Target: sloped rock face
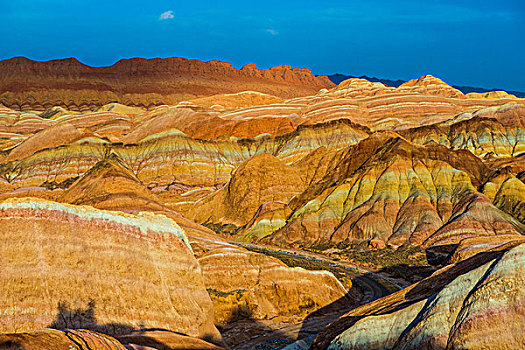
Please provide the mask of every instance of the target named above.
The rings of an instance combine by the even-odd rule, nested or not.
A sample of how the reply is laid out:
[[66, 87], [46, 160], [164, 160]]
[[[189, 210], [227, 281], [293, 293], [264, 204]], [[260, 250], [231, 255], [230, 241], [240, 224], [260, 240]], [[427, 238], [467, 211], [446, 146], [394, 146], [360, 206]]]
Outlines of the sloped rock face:
[[[525, 341], [522, 330], [525, 326], [525, 293], [522, 287], [525, 277], [525, 246], [521, 245], [476, 268], [458, 276], [435, 294], [407, 305], [401, 305], [392, 312], [378, 312], [374, 315], [360, 317], [359, 314], [363, 309], [352, 312], [358, 320], [350, 327], [342, 332], [329, 343], [328, 349], [368, 349], [373, 348], [396, 349], [419, 349], [423, 348], [442, 349], [471, 349], [475, 348], [498, 349], [522, 349]], [[318, 340], [315, 349], [326, 348]], [[417, 289], [417, 284], [412, 290]], [[382, 301], [377, 301], [378, 306]]]
[[[20, 64], [6, 81], [10, 84], [21, 76], [35, 75], [27, 83], [43, 84], [42, 99], [29, 90], [4, 93], [0, 101], [14, 99], [13, 109], [44, 109], [44, 113], [19, 111], [0, 106], [0, 201], [0, 251], [0, 331], [18, 331], [36, 327], [85, 328], [120, 335], [134, 329], [154, 326], [194, 336], [220, 338], [213, 324], [212, 307], [218, 326], [233, 321], [258, 323], [299, 322], [309, 313], [359, 293], [359, 280], [351, 287], [343, 277], [344, 286], [330, 273], [290, 268], [277, 259], [240, 247], [247, 242], [349, 253], [389, 248], [372, 254], [394, 253], [425, 248], [438, 264], [451, 264], [422, 282], [348, 313], [351, 322], [363, 322], [359, 329], [379, 329], [376, 339], [393, 348], [403, 342], [415, 347], [458, 341], [457, 347], [476, 347], [467, 332], [482, 332], [472, 322], [483, 324], [489, 319], [479, 304], [490, 292], [483, 291], [476, 300], [460, 293], [476, 292], [503, 259], [500, 255], [524, 242], [525, 103], [522, 99], [466, 97], [437, 78], [426, 76], [394, 88], [356, 78], [318, 92], [320, 78], [310, 79], [310, 72], [281, 67], [263, 72], [250, 65], [239, 71], [219, 62], [202, 63], [174, 60], [128, 60], [107, 68], [91, 68], [74, 61]], [[160, 344], [215, 347], [190, 337], [149, 330], [128, 338], [127, 348], [139, 349]], [[495, 281], [496, 305], [493, 324], [501, 328], [499, 316], [519, 318], [521, 297], [512, 283], [502, 284], [517, 301], [518, 315], [509, 311]], [[347, 333], [342, 343], [379, 347], [383, 343]], [[334, 329], [328, 343], [352, 326]], [[267, 93], [236, 90], [251, 88], [253, 83]], [[497, 272], [493, 281], [505, 280], [505, 272]], [[472, 308], [457, 301], [472, 300]], [[494, 259], [494, 267], [480, 267]], [[100, 73], [112, 79], [98, 79]], [[171, 76], [182, 69], [181, 77]]]
[[135, 350], [225, 350], [225, 348], [208, 342], [201, 339], [189, 337], [175, 332], [163, 330], [148, 330], [146, 331], [137, 331], [127, 335], [118, 337], [119, 341], [126, 345], [128, 349]]
[[252, 90], [287, 98], [312, 94], [323, 88], [334, 87], [327, 77], [315, 77], [308, 69], [293, 69], [288, 66], [281, 66], [270, 69], [258, 69], [252, 65], [246, 66], [240, 70], [234, 68], [231, 64], [218, 61], [204, 62], [179, 58], [157, 59], [132, 59], [122, 60], [109, 67], [96, 68], [87, 66], [74, 59], [67, 59], [44, 62], [38, 62], [20, 57], [0, 61], [0, 89], [3, 93], [0, 97], [0, 103], [11, 108], [25, 110], [43, 110], [55, 106], [61, 106], [71, 110], [91, 110], [112, 102], [117, 102], [131, 106], [148, 107], [165, 104], [174, 104], [183, 99]]
[[0, 219], [2, 271], [0, 275], [2, 288], [0, 329], [5, 332], [54, 326], [60, 328], [88, 328], [115, 334], [123, 333], [137, 327], [155, 327], [171, 329], [195, 336], [205, 336], [220, 340], [220, 336], [213, 324], [213, 308], [202, 279], [201, 271], [185, 234], [173, 221], [164, 216], [147, 213], [135, 215], [98, 210], [91, 207], [75, 206], [35, 199], [23, 198], [0, 202]]
[[511, 98], [515, 98], [517, 97], [511, 94], [510, 94], [505, 91], [489, 91], [491, 92], [479, 93], [474, 92], [466, 94], [467, 99], [468, 98], [479, 98], [492, 99]]
[[[504, 100], [481, 100], [441, 96], [443, 91], [454, 92], [434, 77], [424, 77], [406, 85], [415, 91], [405, 92], [360, 80], [346, 81], [336, 88], [312, 96], [266, 105], [221, 111], [191, 103], [160, 107], [137, 115], [116, 113], [112, 110], [83, 114], [62, 113], [50, 120], [31, 114], [5, 110], [3, 128], [5, 153], [0, 175], [8, 184], [3, 198], [23, 193], [57, 199], [63, 191], [95, 165], [113, 154], [131, 173], [132, 181], [155, 192], [156, 196], [146, 192], [135, 198], [147, 209], [165, 210], [166, 206], [203, 223], [236, 225], [237, 238], [250, 241], [264, 239], [268, 242], [285, 245], [367, 241], [375, 248], [444, 243], [450, 239], [456, 243], [470, 235], [493, 235], [494, 229], [510, 235], [523, 233], [521, 194], [523, 168], [518, 157], [525, 149], [523, 126], [524, 107], [521, 100], [511, 104]], [[108, 202], [119, 199], [112, 208], [97, 201], [101, 208], [140, 211], [140, 206], [124, 193], [112, 193]], [[511, 169], [504, 179], [495, 175], [505, 166]], [[92, 183], [90, 187], [98, 196], [109, 195]], [[439, 110], [444, 102], [453, 107], [448, 112]], [[400, 130], [374, 132], [375, 128]], [[24, 129], [28, 120], [35, 129]], [[361, 120], [370, 127], [357, 124], [354, 120]], [[104, 179], [105, 186], [118, 186]], [[419, 111], [406, 107], [405, 102]]]
[[214, 302], [215, 322], [219, 324], [238, 319], [268, 319], [279, 316], [300, 318], [313, 311], [345, 296], [348, 290], [330, 273], [313, 272], [297, 268], [290, 268], [275, 258], [252, 252], [228, 243], [212, 231], [185, 218], [161, 204], [161, 200], [141, 183], [118, 159], [112, 157], [99, 163], [65, 191], [60, 200], [64, 202], [76, 204], [88, 204], [100, 209], [109, 209], [127, 212], [148, 211], [160, 213], [174, 220], [186, 233], [202, 271], [206, 288]]
[[[522, 222], [520, 188], [524, 185], [518, 176], [525, 168], [513, 166], [506, 180], [491, 174], [491, 166], [497, 172], [504, 158], [521, 154], [525, 143], [522, 124], [523, 106], [514, 103], [459, 115], [448, 121], [395, 133], [386, 131], [370, 136], [371, 130], [345, 119], [299, 126], [288, 118], [273, 118], [285, 121], [292, 131], [279, 136], [265, 135], [249, 138], [198, 139], [195, 135], [231, 133], [225, 125], [245, 123], [252, 136], [264, 130], [280, 134], [258, 117], [242, 119], [254, 109], [243, 110], [220, 117], [198, 113], [184, 108], [164, 108], [137, 116], [130, 133], [121, 132], [118, 136], [125, 144], [111, 142], [99, 135], [111, 118], [109, 114], [92, 114], [93, 119], [62, 115], [58, 125], [66, 122], [76, 130], [86, 130], [90, 136], [59, 147], [45, 149], [46, 135], [38, 136], [54, 126], [31, 136], [7, 155], [21, 160], [7, 160], [0, 174], [14, 189], [43, 186], [64, 188], [110, 154], [114, 154], [139, 182], [161, 196], [140, 196], [145, 208], [151, 208], [153, 201], [160, 211], [164, 199], [171, 209], [181, 211], [201, 223], [232, 224], [238, 227], [238, 238], [254, 240], [273, 235], [268, 241], [279, 244], [338, 242], [369, 241], [376, 247], [445, 242], [450, 232], [463, 232], [455, 241], [477, 234], [488, 235], [496, 228], [503, 234], [522, 233], [522, 227], [496, 210], [493, 205]], [[122, 200], [138, 210], [138, 204], [114, 192]], [[480, 158], [499, 158], [499, 162], [488, 163]], [[37, 193], [48, 198], [58, 198], [59, 194]], [[196, 127], [202, 120], [210, 122], [206, 127]], [[51, 132], [52, 140], [64, 141]], [[476, 214], [473, 208], [484, 208]]]
[[[18, 182], [17, 187], [39, 186], [45, 182], [61, 182], [80, 176], [104, 157], [105, 152], [112, 150], [119, 155], [146, 186], [168, 187], [172, 184], [194, 187], [220, 187], [228, 181], [234, 169], [254, 155], [270, 153], [290, 165], [319, 147], [338, 149], [354, 144], [367, 137], [375, 130], [397, 129], [403, 137], [415, 143], [426, 144], [434, 142], [453, 149], [467, 149], [479, 157], [512, 157], [524, 153], [525, 145], [523, 130], [523, 101], [518, 99], [514, 103], [506, 104], [507, 100], [453, 99], [419, 93], [382, 92], [370, 97], [348, 97], [366, 83], [342, 85], [332, 91], [283, 103], [244, 108], [219, 112], [194, 105], [162, 106], [146, 113], [125, 115], [110, 111], [81, 114], [68, 113], [47, 119], [35, 114], [17, 112], [7, 109], [0, 109], [0, 145], [5, 152], [0, 155], [7, 163], [4, 176], [8, 182]], [[451, 106], [447, 111], [439, 109], [445, 105]], [[460, 113], [472, 109], [479, 111]]]
[[158, 198], [146, 187], [141, 182], [132, 172], [123, 165], [119, 159], [113, 156], [98, 163], [81, 178], [75, 182], [59, 197], [59, 201], [77, 205], [90, 205], [100, 209], [111, 210], [129, 211], [133, 212], [144, 211], [162, 211], [167, 209], [159, 203]]
[[308, 314], [337, 300], [345, 299], [351, 285], [343, 286], [333, 274], [327, 271], [309, 271], [299, 267], [295, 268], [289, 267], [276, 258], [249, 251], [241, 247], [225, 242], [218, 237], [200, 237], [192, 236], [190, 240], [198, 261], [202, 268], [206, 286], [215, 305], [216, 321], [220, 324], [241, 319], [271, 319], [279, 316], [300, 319], [304, 318]]
[[91, 331], [85, 330], [65, 330], [44, 329], [21, 333], [0, 334], [0, 349], [5, 350], [92, 350], [100, 350], [104, 349], [111, 350], [124, 350], [127, 348], [112, 337]]
[[203, 200], [190, 215], [195, 218], [197, 222], [203, 222], [207, 220], [241, 226], [252, 218], [261, 204], [267, 202], [274, 202], [286, 200], [294, 195], [299, 193], [305, 188], [305, 184], [301, 180], [298, 168], [285, 165], [275, 157], [265, 153], [254, 157], [239, 166], [231, 180], [225, 187]]
[[465, 98], [465, 95], [458, 90], [450, 86], [439, 79], [430, 75], [426, 75], [428, 76], [423, 76], [417, 79], [411, 80], [400, 85], [397, 89], [397, 91], [402, 92], [415, 92], [429, 95], [433, 95], [446, 97], [459, 98]]
[[[520, 212], [519, 195], [510, 197], [509, 193], [518, 193], [521, 180], [510, 181], [504, 189], [497, 191], [499, 200], [492, 194], [493, 201], [509, 213], [503, 212], [476, 189], [484, 182], [489, 171], [482, 161], [467, 151], [453, 151], [443, 146], [429, 145], [425, 147], [411, 143], [393, 132], [375, 134], [354, 146], [338, 151], [317, 151], [288, 167], [272, 155], [259, 155], [242, 164], [225, 187], [195, 203], [189, 215], [198, 222], [210, 222], [224, 225], [231, 224], [237, 227], [236, 236], [248, 240], [258, 240], [279, 245], [310, 245], [367, 242], [374, 248], [389, 246], [456, 244], [464, 238], [478, 236], [515, 235], [524, 232], [524, 226], [515, 215]], [[311, 178], [309, 169], [315, 169], [315, 175]], [[493, 185], [487, 184], [487, 191]]]
[[213, 344], [198, 338], [190, 337], [176, 332], [164, 330], [159, 330], [137, 331], [130, 334], [118, 337], [118, 340], [110, 336], [87, 330], [70, 330], [42, 329], [28, 332], [0, 334], [0, 349], [5, 350], [109, 350], [173, 350], [177, 349], [192, 350], [224, 350], [224, 348]]

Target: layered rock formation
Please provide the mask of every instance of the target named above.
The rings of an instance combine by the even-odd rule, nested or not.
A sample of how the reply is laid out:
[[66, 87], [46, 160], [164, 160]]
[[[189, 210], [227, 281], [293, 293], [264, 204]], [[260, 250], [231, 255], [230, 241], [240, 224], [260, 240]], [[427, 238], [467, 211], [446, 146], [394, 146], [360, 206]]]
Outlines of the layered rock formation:
[[479, 93], [475, 92], [467, 93], [466, 96], [468, 98], [480, 98], [493, 99], [512, 98], [516, 98], [516, 96], [508, 93], [505, 91], [489, 91], [491, 92]]
[[133, 350], [226, 350], [223, 347], [213, 344], [201, 339], [189, 337], [172, 331], [162, 330], [146, 330], [144, 331], [136, 331], [128, 335], [118, 337], [119, 341], [126, 345], [126, 348]]
[[116, 350], [124, 350], [127, 348], [112, 337], [91, 331], [83, 330], [65, 330], [44, 329], [21, 333], [0, 334], [0, 349], [7, 350], [54, 350], [58, 349], [79, 350], [97, 350], [101, 349]]
[[521, 286], [524, 280], [525, 262], [525, 246], [521, 245], [512, 249], [480, 255], [451, 266], [437, 273], [430, 278], [401, 291], [352, 311], [334, 323], [317, 339], [312, 349], [367, 349], [374, 348], [397, 349], [418, 349], [425, 348], [440, 349], [455, 348], [518, 349], [523, 347], [525, 340], [522, 330], [525, 326], [524, 308], [525, 294]]
[[331, 273], [310, 271], [299, 268], [290, 268], [278, 259], [244, 249], [228, 243], [212, 231], [189, 220], [162, 204], [162, 200], [147, 188], [114, 156], [100, 162], [68, 188], [58, 200], [69, 203], [95, 206], [100, 209], [109, 209], [130, 212], [147, 211], [160, 213], [174, 220], [187, 234], [195, 256], [202, 270], [205, 285], [214, 303], [215, 323], [222, 324], [239, 319], [270, 319], [278, 316], [300, 318], [345, 296], [352, 285], [343, 286]]
[[110, 336], [95, 332], [86, 330], [74, 330], [68, 329], [64, 330], [46, 329], [20, 333], [0, 334], [0, 349], [5, 350], [90, 350], [123, 350], [127, 349], [136, 350], [174, 350], [178, 349], [191, 350], [224, 350], [224, 348], [213, 344], [198, 338], [189, 337], [176, 332], [164, 330], [158, 330], [136, 331], [130, 334], [118, 337], [118, 340]]
[[[147, 194], [148, 199], [134, 198], [151, 210], [173, 209], [188, 215], [199, 223], [234, 225], [238, 239], [253, 240], [261, 239], [278, 244], [310, 244], [366, 241], [375, 247], [445, 243], [456, 232], [471, 230], [470, 235], [489, 234], [496, 228], [500, 234], [519, 234], [523, 232], [520, 188], [524, 185], [519, 175], [525, 168], [515, 165], [505, 177], [495, 175], [502, 170], [504, 158], [515, 159], [525, 151], [525, 135], [523, 131], [524, 101], [520, 101], [466, 99], [437, 78], [426, 76], [395, 89], [360, 79], [352, 79], [329, 91], [282, 103], [236, 109], [236, 102], [221, 112], [207, 106], [213, 99], [200, 105], [192, 103], [161, 107], [137, 115], [116, 105], [106, 107], [107, 111], [84, 114], [61, 114], [49, 120], [34, 115], [32, 119], [41, 122], [39, 129], [24, 131], [6, 139], [7, 150], [0, 174], [12, 189], [2, 196], [13, 196], [27, 188], [50, 188], [54, 193], [30, 190], [30, 194], [50, 198], [59, 198], [61, 189], [66, 188], [100, 161], [114, 157], [131, 172], [126, 176], [155, 192], [158, 197]], [[5, 132], [14, 131], [24, 113], [6, 110]], [[248, 93], [218, 97], [233, 102], [245, 95], [269, 99], [266, 95]], [[399, 134], [385, 132], [370, 136], [376, 128], [399, 129]], [[135, 202], [113, 193], [107, 203], [119, 197], [139, 210]], [[474, 208], [490, 213], [489, 218], [483, 218]], [[124, 208], [123, 202], [102, 208]], [[467, 236], [462, 234], [452, 240], [454, 244]], [[441, 111], [445, 99], [451, 108]], [[429, 124], [412, 128], [413, 123]], [[364, 122], [372, 128], [358, 124], [356, 120]], [[415, 208], [423, 214], [414, 217]], [[75, 196], [81, 200], [83, 189]], [[362, 184], [375, 184], [373, 189]], [[465, 113], [461, 110], [479, 108]]]
[[183, 99], [252, 90], [287, 98], [317, 93], [320, 88], [329, 88], [334, 85], [326, 76], [316, 77], [307, 69], [299, 69], [288, 66], [280, 66], [269, 69], [257, 69], [254, 64], [244, 66], [241, 70], [236, 69], [229, 63], [217, 61], [204, 62], [179, 58], [155, 59], [124, 59], [108, 67], [90, 67], [73, 58], [40, 62], [21, 57], [0, 61], [0, 103], [11, 108], [21, 110], [43, 110], [55, 106], [59, 106], [72, 110], [86, 111], [113, 102], [118, 102], [129, 106], [148, 107], [165, 104], [174, 104]]
[[[149, 327], [163, 328], [197, 337], [220, 338], [213, 324], [299, 322], [308, 314], [343, 300], [346, 308], [356, 305], [349, 297], [363, 292], [363, 286], [325, 272], [288, 267], [279, 259], [242, 248], [237, 241], [313, 250], [344, 258], [346, 253], [402, 254], [413, 250], [438, 267], [452, 264], [426, 280], [347, 315], [352, 321], [363, 320], [359, 329], [395, 322], [392, 332], [377, 338], [386, 344], [427, 344], [413, 333], [423, 329], [433, 344], [445, 338], [472, 345], [451, 321], [429, 317], [442, 311], [441, 299], [451, 303], [455, 320], [472, 312], [470, 308], [455, 302], [484, 283], [476, 269], [491, 279], [492, 268], [479, 267], [524, 242], [525, 224], [525, 102], [519, 99], [466, 96], [438, 79], [428, 75], [393, 88], [361, 79], [350, 79], [333, 88], [307, 72], [283, 67], [264, 72], [249, 66], [239, 71], [227, 65], [179, 60], [128, 60], [106, 68], [90, 68], [73, 61], [30, 64], [14, 58], [5, 83], [12, 87], [22, 80], [50, 86], [45, 98], [25, 99], [30, 90], [3, 93], [3, 100], [15, 99], [14, 109], [39, 109], [43, 113], [0, 108], [0, 217], [3, 311], [0, 330], [9, 331], [41, 327], [82, 327], [119, 335], [140, 327], [141, 331], [118, 339], [132, 349], [186, 346], [216, 347], [203, 341], [162, 330], [143, 330]], [[342, 343], [376, 347], [346, 323], [344, 328], [330, 328]], [[444, 325], [444, 333], [434, 334], [436, 322]], [[513, 265], [513, 259], [497, 258], [494, 269], [501, 260]], [[499, 272], [493, 278], [508, 278]], [[130, 102], [128, 107], [113, 101]]]
[[310, 313], [335, 301], [346, 298], [351, 285], [343, 286], [339, 280], [331, 273], [326, 271], [309, 271], [299, 267], [295, 268], [290, 268], [278, 259], [258, 253], [252, 252], [240, 247], [227, 243], [218, 238], [201, 237], [193, 236], [190, 240], [202, 269], [206, 285], [215, 306], [216, 320], [220, 325], [240, 319], [255, 319], [259, 320], [276, 318], [300, 320]]
[[[475, 190], [485, 181], [488, 170], [482, 162], [468, 151], [453, 151], [439, 145], [418, 146], [407, 141], [394, 133], [378, 133], [354, 145], [336, 152], [317, 151], [290, 166], [286, 166], [273, 156], [263, 155], [254, 157], [240, 166], [223, 188], [195, 203], [189, 215], [198, 222], [209, 222], [234, 225], [242, 230], [237, 232], [240, 236], [280, 245], [309, 245], [351, 243], [366, 241], [373, 247], [380, 248], [386, 246], [456, 244], [462, 239], [475, 236], [514, 235], [524, 233], [525, 227], [519, 220], [495, 207], [490, 200]], [[521, 213], [519, 198], [521, 182], [509, 181], [507, 189], [498, 191], [500, 207], [511, 214]], [[517, 193], [512, 198], [509, 193]]]
[[213, 308], [202, 279], [201, 271], [185, 234], [173, 221], [164, 216], [147, 213], [132, 215], [98, 210], [90, 207], [74, 206], [36, 199], [10, 199], [0, 203], [1, 215], [0, 219], [2, 270], [0, 275], [2, 292], [1, 307], [3, 316], [0, 325], [2, 331], [17, 331], [51, 326], [59, 328], [89, 328], [115, 334], [121, 334], [138, 327], [157, 327], [176, 330], [190, 335], [208, 337], [219, 340], [220, 336], [213, 324]]
[[412, 92], [421, 93], [427, 95], [431, 95], [447, 97], [458, 98], [465, 98], [465, 95], [460, 91], [443, 82], [443, 81], [437, 78], [430, 75], [426, 75], [419, 78], [411, 80], [400, 85], [397, 89], [400, 92]]

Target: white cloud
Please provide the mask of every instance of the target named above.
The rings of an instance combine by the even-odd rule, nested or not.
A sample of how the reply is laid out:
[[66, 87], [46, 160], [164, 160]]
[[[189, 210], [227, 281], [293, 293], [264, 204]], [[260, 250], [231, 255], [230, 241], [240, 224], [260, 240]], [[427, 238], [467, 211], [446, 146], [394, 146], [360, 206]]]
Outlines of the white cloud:
[[172, 19], [174, 18], [173, 11], [171, 10], [163, 12], [160, 16], [159, 19], [160, 20], [167, 20]]
[[270, 34], [273, 35], [277, 35], [279, 34], [277, 30], [273, 29], [266, 29], [265, 31]]

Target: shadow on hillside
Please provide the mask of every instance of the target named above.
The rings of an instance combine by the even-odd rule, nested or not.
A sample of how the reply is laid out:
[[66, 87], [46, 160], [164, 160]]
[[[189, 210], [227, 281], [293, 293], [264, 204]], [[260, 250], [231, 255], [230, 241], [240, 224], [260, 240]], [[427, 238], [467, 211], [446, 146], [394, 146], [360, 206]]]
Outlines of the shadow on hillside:
[[85, 329], [97, 332], [114, 336], [118, 335], [129, 334], [136, 329], [128, 325], [116, 323], [102, 324], [98, 323], [95, 316], [95, 310], [96, 306], [94, 300], [91, 300], [88, 304], [86, 308], [78, 308], [76, 309], [70, 308], [66, 302], [59, 302], [57, 308], [57, 314], [53, 323], [48, 328], [61, 329]]
[[[131, 343], [138, 345], [151, 347], [160, 350], [170, 350], [169, 341], [164, 343], [153, 337], [142, 333], [147, 332], [160, 332], [186, 337], [191, 337], [188, 335], [180, 332], [159, 328], [145, 328], [141, 326], [135, 328], [129, 325], [117, 323], [99, 323], [96, 319], [96, 306], [95, 301], [91, 300], [85, 308], [72, 309], [66, 302], [60, 302], [57, 307], [57, 314], [54, 322], [47, 327], [60, 330], [71, 329], [84, 329], [112, 336], [116, 338], [124, 345]], [[218, 344], [210, 337], [203, 336], [201, 339], [213, 344], [224, 346], [224, 344]], [[209, 349], [209, 347], [194, 347], [188, 347], [189, 350], [202, 350]], [[177, 341], [181, 341], [180, 336]]]
[[400, 279], [408, 282], [412, 284], [418, 282], [423, 279], [431, 275], [437, 268], [433, 266], [414, 266], [406, 264], [399, 264], [382, 268], [377, 272], [384, 273], [393, 278]]
[[[391, 293], [386, 288], [376, 283], [371, 284], [371, 278], [364, 274], [352, 278], [352, 286], [346, 295], [335, 301], [313, 312], [306, 317], [303, 322], [297, 340], [305, 338], [319, 333], [329, 324], [335, 321], [351, 310], [359, 306]], [[357, 300], [360, 295], [361, 299]]]
[[235, 310], [232, 310], [231, 315], [224, 325], [217, 327], [221, 333], [225, 342], [230, 349], [241, 350], [249, 349], [262, 350], [272, 350], [281, 349], [287, 345], [295, 342], [295, 337], [280, 330], [273, 328], [261, 321], [254, 318], [253, 311], [246, 304], [239, 304]]
[[219, 328], [229, 349], [236, 350], [275, 350], [280, 349], [296, 341], [296, 337], [280, 329], [273, 328], [258, 320], [252, 319], [243, 319], [223, 326]]
[[435, 266], [443, 265], [447, 263], [456, 248], [457, 248], [458, 244], [450, 244], [446, 245], [442, 245], [429, 247], [425, 249], [426, 257], [429, 264]]
[[[404, 294], [377, 308], [377, 311], [373, 311], [367, 314], [367, 316], [384, 314], [389, 314], [405, 308], [415, 303], [430, 297], [439, 291], [459, 276], [469, 272], [489, 262], [501, 257], [507, 250], [496, 251], [479, 253], [469, 258], [452, 265], [448, 268], [440, 273], [431, 276], [418, 283]], [[351, 309], [347, 309], [342, 316], [333, 322], [322, 331], [316, 339], [311, 349], [314, 350], [325, 350], [333, 339], [347, 329], [351, 327], [359, 320], [366, 316], [343, 316]]]

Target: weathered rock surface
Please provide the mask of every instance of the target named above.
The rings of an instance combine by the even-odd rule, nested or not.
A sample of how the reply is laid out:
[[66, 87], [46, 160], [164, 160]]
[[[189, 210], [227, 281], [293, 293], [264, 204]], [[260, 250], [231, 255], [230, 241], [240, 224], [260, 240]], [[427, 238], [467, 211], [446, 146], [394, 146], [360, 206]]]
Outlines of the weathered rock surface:
[[465, 98], [462, 92], [450, 86], [439, 79], [430, 75], [426, 75], [419, 78], [411, 80], [400, 85], [397, 89], [397, 91], [402, 92], [415, 92], [424, 94], [428, 95], [432, 95], [457, 98]]
[[525, 326], [525, 293], [522, 287], [525, 277], [525, 246], [521, 245], [506, 251], [489, 253], [485, 257], [492, 256], [492, 260], [487, 261], [482, 254], [447, 268], [413, 286], [352, 311], [330, 326], [316, 341], [312, 349], [368, 349], [373, 348], [396, 349], [419, 349], [423, 348], [442, 349], [454, 348], [521, 349], [525, 341], [524, 335], [522, 331]]
[[467, 93], [466, 96], [468, 98], [481, 98], [492, 99], [511, 98], [515, 98], [517, 97], [511, 94], [510, 94], [505, 91], [489, 91], [491, 92], [479, 93], [474, 92], [470, 93]]
[[[485, 180], [488, 170], [482, 161], [467, 151], [453, 151], [443, 146], [431, 144], [425, 147], [411, 143], [393, 132], [375, 134], [353, 146], [334, 152], [319, 150], [289, 166], [283, 164], [276, 158], [267, 154], [258, 155], [239, 166], [229, 182], [221, 189], [196, 202], [188, 215], [199, 223], [209, 222], [224, 225], [233, 225], [238, 228], [235, 234], [249, 240], [261, 240], [280, 245], [310, 245], [367, 242], [371, 247], [380, 248], [387, 246], [455, 244], [466, 237], [522, 234], [525, 227], [519, 221], [521, 210], [519, 191], [521, 181], [509, 182], [507, 192], [498, 191], [500, 200], [492, 200], [508, 213], [504, 213], [493, 205], [491, 201], [476, 190]], [[517, 193], [512, 198], [508, 193]]]
[[225, 348], [213, 344], [201, 339], [187, 336], [176, 332], [165, 330], [147, 330], [143, 331], [136, 331], [128, 335], [118, 337], [118, 339], [121, 343], [126, 344], [127, 348], [133, 350], [225, 350]]
[[90, 205], [100, 209], [111, 210], [117, 210], [130, 212], [149, 211], [163, 211], [167, 208], [160, 204], [158, 198], [145, 186], [140, 181], [130, 170], [123, 165], [119, 159], [113, 156], [98, 163], [85, 174], [80, 179], [76, 181], [59, 197], [59, 201], [77, 205]]
[[220, 336], [213, 324], [213, 308], [202, 278], [202, 273], [185, 234], [173, 221], [164, 216], [148, 213], [135, 215], [99, 210], [89, 207], [68, 205], [36, 199], [24, 198], [7, 200], [0, 203], [1, 263], [1, 295], [0, 306], [3, 316], [0, 323], [1, 331], [17, 331], [51, 326], [61, 328], [88, 328], [118, 335], [134, 328], [147, 326], [171, 329], [195, 336], [204, 336], [220, 340]]
[[129, 212], [147, 211], [160, 213], [174, 220], [186, 233], [202, 271], [205, 286], [213, 301], [215, 313], [215, 323], [220, 324], [238, 319], [268, 319], [279, 316], [299, 318], [346, 295], [348, 286], [344, 287], [331, 273], [304, 270], [300, 268], [290, 268], [277, 259], [247, 250], [228, 243], [212, 231], [185, 218], [162, 204], [160, 199], [148, 189], [115, 157], [110, 157], [96, 165], [63, 193], [60, 200], [68, 203], [90, 205], [100, 209], [108, 209]]
[[350, 285], [344, 286], [332, 273], [325, 271], [310, 271], [299, 267], [295, 268], [288, 267], [278, 259], [258, 253], [252, 252], [238, 246], [224, 242], [219, 237], [201, 237], [191, 236], [190, 240], [198, 260], [202, 268], [206, 286], [214, 303], [217, 322], [221, 324], [241, 319], [271, 319], [277, 317], [300, 320], [310, 313], [335, 301], [346, 297]]
[[[51, 326], [89, 329], [120, 335], [144, 327], [164, 328], [127, 335], [126, 347], [144, 350], [187, 347], [218, 348], [194, 337], [221, 339], [214, 326], [232, 322], [299, 322], [309, 313], [354, 294], [331, 273], [290, 268], [278, 259], [246, 249], [227, 240], [334, 251], [390, 248], [380, 253], [426, 248], [429, 262], [449, 265], [422, 282], [353, 311], [327, 331], [332, 337], [318, 338], [327, 346], [339, 334], [344, 344], [363, 342], [368, 348], [382, 345], [352, 332], [354, 322], [359, 329], [381, 329], [376, 338], [393, 347], [403, 343], [415, 347], [447, 341], [470, 348], [491, 343], [488, 328], [500, 329], [503, 317], [520, 320], [521, 294], [516, 294], [514, 284], [493, 283], [495, 299], [488, 299], [480, 273], [500, 282], [514, 269], [490, 275], [503, 260], [525, 240], [525, 101], [501, 93], [484, 96], [466, 96], [433, 76], [420, 77], [395, 88], [354, 78], [334, 87], [308, 72], [284, 66], [260, 71], [250, 64], [239, 71], [224, 63], [181, 60], [124, 60], [109, 68], [90, 68], [70, 59], [43, 63], [14, 59], [0, 63], [1, 100], [13, 109], [0, 105], [0, 240], [0, 315], [0, 331], [14, 331]], [[488, 309], [495, 321], [480, 312], [483, 300], [498, 301]], [[500, 286], [516, 299], [505, 301]], [[479, 300], [465, 295], [469, 290], [480, 295]], [[495, 258], [493, 268], [481, 267]], [[484, 340], [477, 344], [469, 334]], [[394, 319], [394, 326], [381, 327]]]
[[120, 336], [116, 339], [110, 336], [87, 330], [70, 330], [43, 329], [27, 332], [0, 334], [0, 349], [5, 350], [118, 350], [173, 350], [177, 349], [194, 350], [224, 350], [223, 347], [210, 343], [201, 339], [187, 336], [176, 332], [165, 330], [157, 330], [135, 331], [131, 334]]
[[5, 350], [103, 350], [124, 350], [127, 348], [112, 337], [88, 330], [70, 330], [42, 329], [28, 332], [5, 334], [0, 334], [0, 349]]

